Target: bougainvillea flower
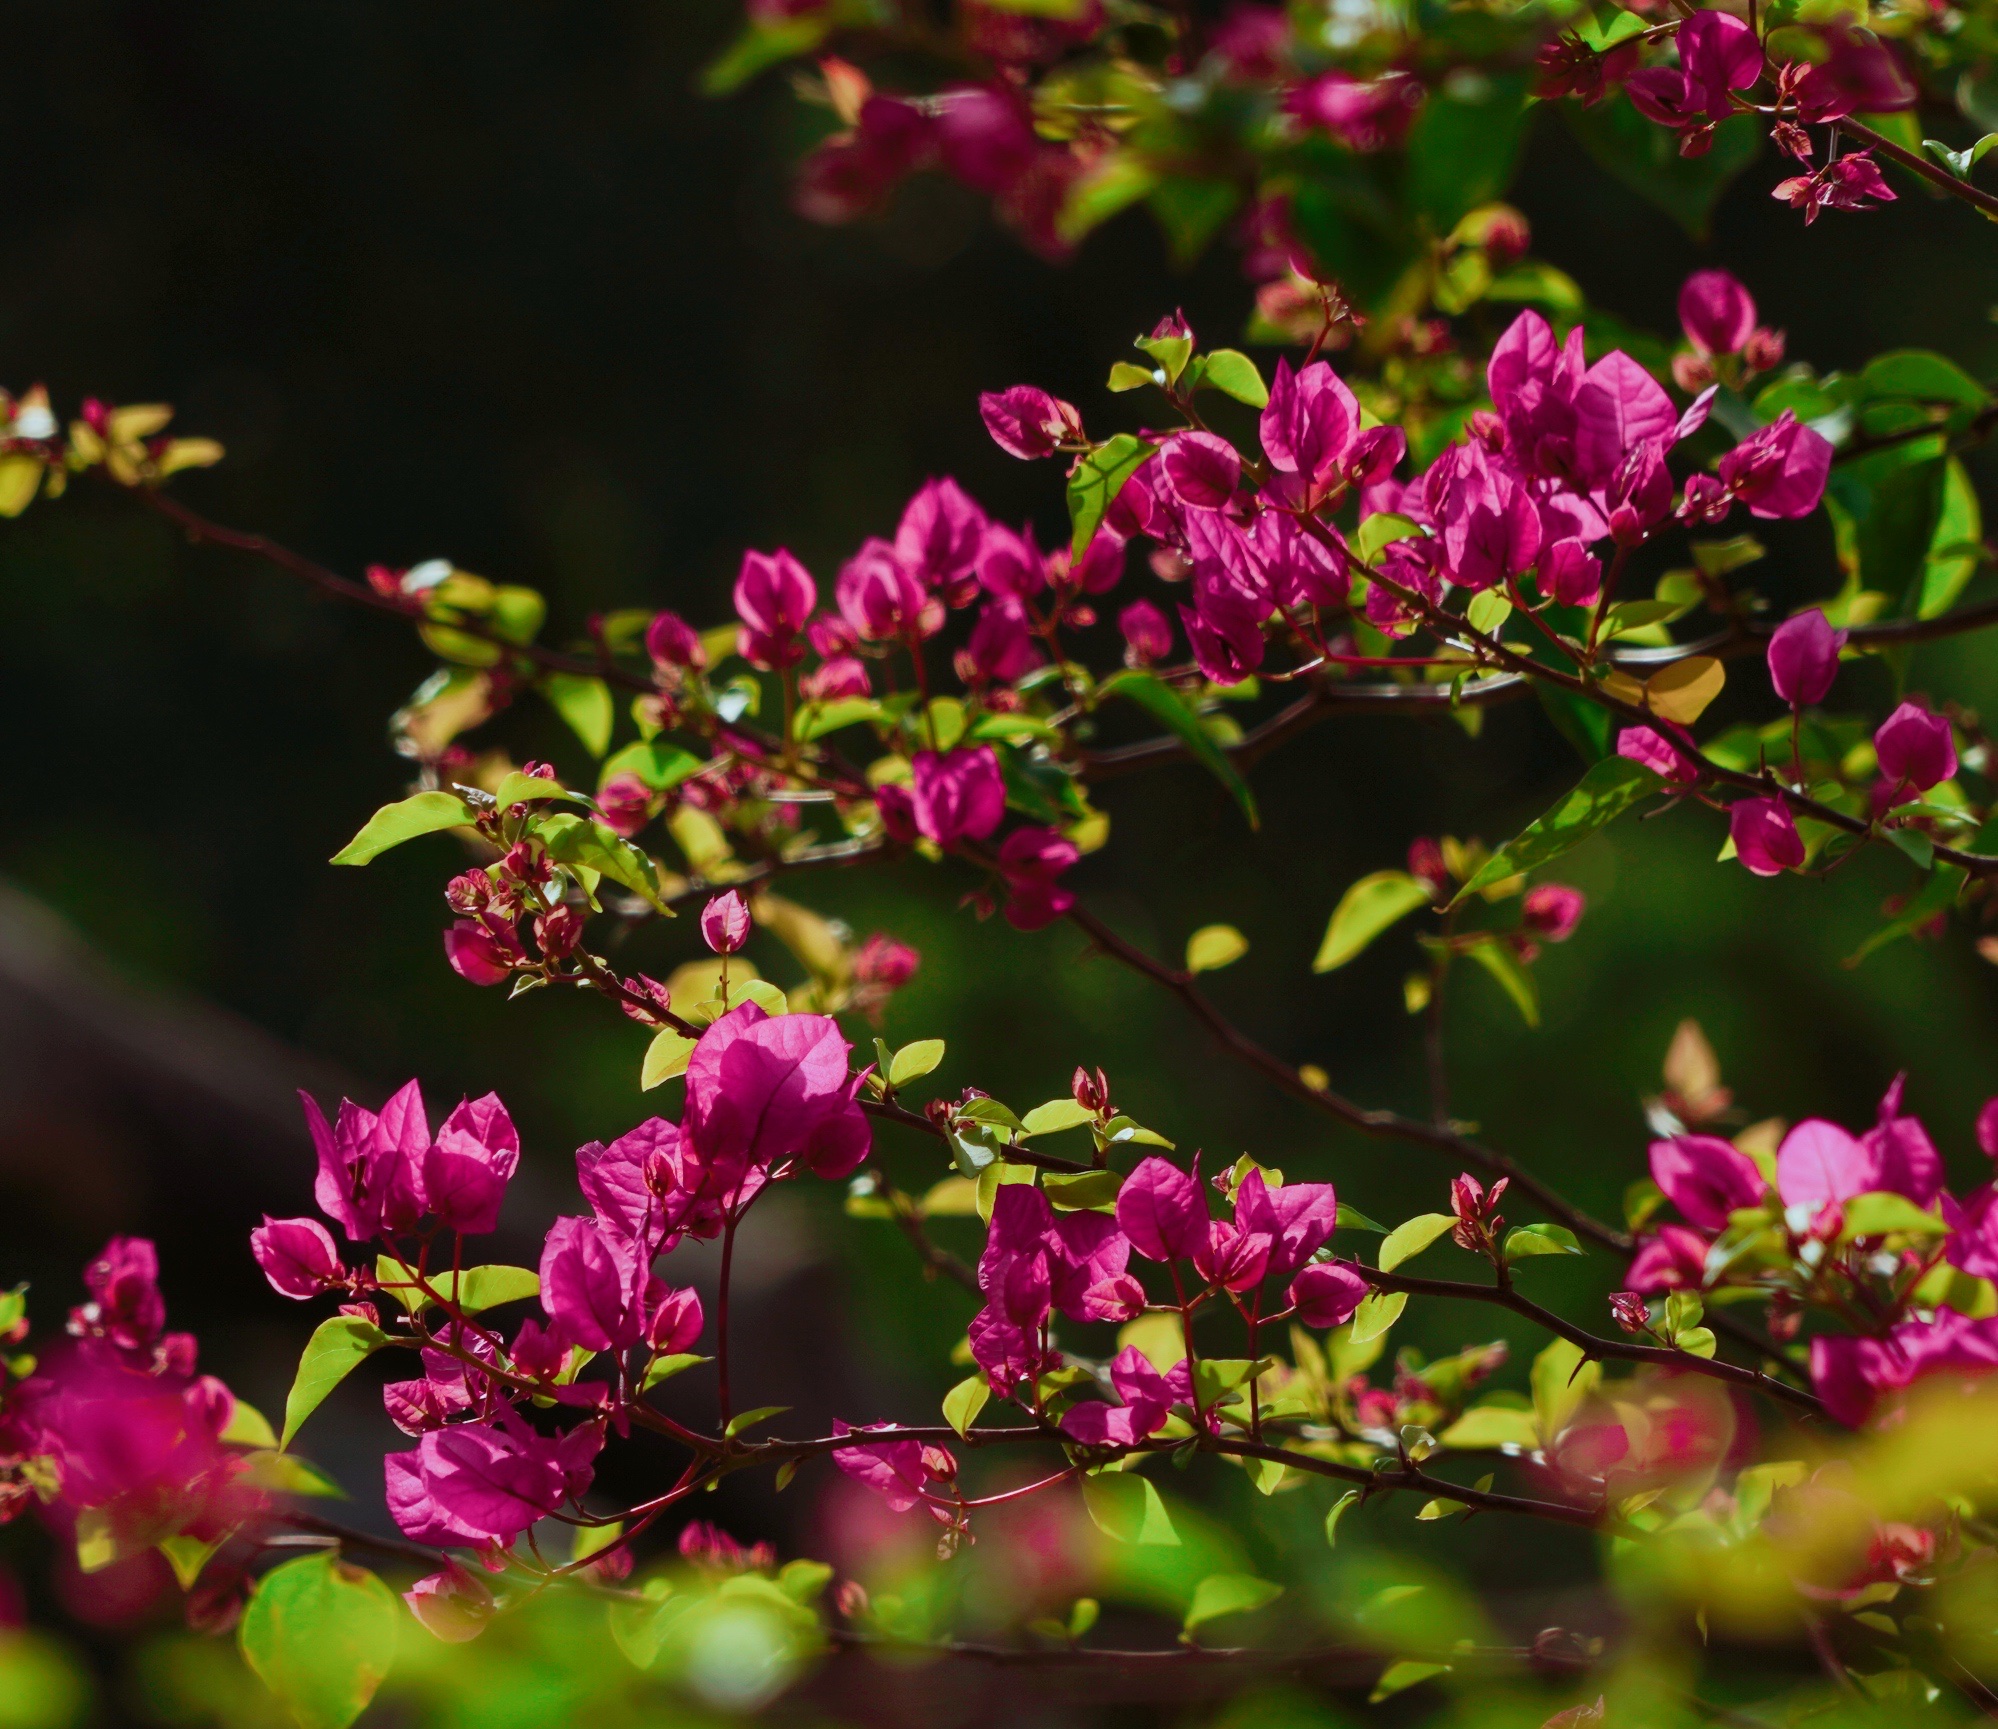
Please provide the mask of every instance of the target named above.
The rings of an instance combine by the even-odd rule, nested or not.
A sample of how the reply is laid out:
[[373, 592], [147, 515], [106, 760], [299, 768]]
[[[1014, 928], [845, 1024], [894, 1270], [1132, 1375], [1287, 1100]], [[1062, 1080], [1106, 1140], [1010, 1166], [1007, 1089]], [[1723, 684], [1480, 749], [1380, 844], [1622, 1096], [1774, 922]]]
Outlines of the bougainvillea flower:
[[1031, 167], [1039, 150], [1030, 112], [1017, 90], [1002, 86], [957, 86], [942, 91], [935, 100], [935, 131], [943, 164], [956, 179], [988, 195], [1000, 193], [1019, 180]]
[[988, 744], [945, 752], [917, 751], [912, 758], [911, 806], [917, 832], [942, 847], [986, 839], [999, 824], [1004, 814], [1005, 790], [996, 754]]
[[315, 1296], [345, 1278], [345, 1270], [331, 1236], [317, 1220], [302, 1218], [275, 1220], [266, 1214], [262, 1225], [251, 1233], [252, 1254], [273, 1288], [285, 1296], [300, 1300]]
[[1073, 406], [1035, 387], [1022, 385], [998, 393], [984, 393], [979, 398], [980, 413], [989, 434], [1002, 450], [1022, 460], [1032, 460], [1051, 456], [1064, 440], [1082, 436], [1081, 418]]
[[1160, 1157], [1150, 1155], [1136, 1166], [1119, 1190], [1116, 1206], [1116, 1220], [1136, 1252], [1156, 1262], [1190, 1258], [1205, 1245], [1208, 1213], [1196, 1178]]
[[1808, 227], [1824, 209], [1859, 210], [1865, 208], [1868, 200], [1883, 203], [1898, 199], [1869, 152], [1854, 152], [1838, 158], [1812, 174], [1785, 179], [1772, 190], [1772, 196], [1803, 210]]
[[817, 586], [807, 570], [787, 549], [770, 554], [746, 552], [733, 591], [733, 606], [744, 629], [739, 633], [738, 650], [753, 664], [772, 670], [794, 664], [803, 655], [795, 640], [809, 620], [817, 602]]
[[925, 625], [942, 626], [941, 608], [937, 606], [934, 620], [925, 619], [925, 607], [929, 597], [923, 583], [890, 543], [871, 536], [842, 568], [835, 582], [835, 601], [843, 618], [862, 641], [888, 641], [931, 632]]
[[1782, 799], [1771, 797], [1739, 800], [1730, 807], [1730, 835], [1741, 863], [1753, 874], [1770, 877], [1803, 865], [1806, 849], [1788, 807]]
[[832, 1451], [832, 1460], [841, 1471], [882, 1496], [893, 1512], [905, 1512], [926, 1504], [936, 1517], [947, 1523], [951, 1513], [934, 1502], [926, 1491], [929, 1482], [954, 1479], [957, 1463], [947, 1449], [906, 1438], [863, 1441], [856, 1439], [893, 1426], [872, 1425], [856, 1428], [836, 1419], [831, 1430], [836, 1437], [856, 1437], [855, 1444]]
[[1676, 308], [1687, 339], [1697, 353], [1709, 357], [1734, 355], [1742, 350], [1756, 327], [1757, 309], [1748, 289], [1725, 270], [1712, 269], [1694, 272], [1681, 287]]
[[679, 615], [663, 609], [651, 620], [646, 632], [645, 643], [648, 654], [658, 666], [665, 667], [701, 668], [705, 666], [707, 657], [699, 633]]
[[1586, 542], [1579, 537], [1567, 537], [1544, 546], [1539, 561], [1540, 588], [1543, 593], [1558, 603], [1572, 606], [1593, 607], [1601, 594], [1602, 562], [1587, 550]]
[[1911, 702], [1902, 702], [1873, 735], [1882, 776], [1897, 787], [1923, 792], [1952, 777], [1958, 768], [1950, 721]]
[[1289, 1287], [1289, 1298], [1302, 1324], [1315, 1329], [1329, 1329], [1345, 1324], [1369, 1293], [1370, 1287], [1362, 1274], [1353, 1267], [1336, 1261], [1311, 1264], [1299, 1271]]
[[1047, 561], [1035, 543], [1031, 528], [1017, 532], [1000, 524], [987, 523], [976, 556], [976, 575], [981, 586], [995, 597], [1019, 601], [1035, 595], [1045, 585]]
[[1777, 1188], [1784, 1207], [1819, 1207], [1827, 1203], [1837, 1203], [1882, 1187], [1878, 1151], [1828, 1120], [1805, 1119], [1790, 1130], [1779, 1147], [1777, 1158]]
[[1065, 1433], [1085, 1446], [1130, 1446], [1158, 1431], [1164, 1424], [1174, 1397], [1167, 1381], [1136, 1346], [1126, 1346], [1112, 1361], [1107, 1374], [1121, 1404], [1117, 1405], [1094, 1401], [1076, 1404], [1063, 1414], [1060, 1426]]
[[642, 1331], [642, 1317], [634, 1300], [637, 1267], [631, 1255], [592, 1218], [559, 1218], [547, 1233], [539, 1267], [541, 1303], [557, 1334], [569, 1343], [593, 1351], [620, 1350], [636, 1342]]
[[1811, 124], [1828, 123], [1855, 113], [1870, 115], [1912, 108], [1917, 102], [1917, 91], [1896, 60], [1891, 49], [1870, 31], [1859, 31], [1842, 23], [1819, 28], [1826, 51], [1826, 59], [1809, 67], [1795, 87], [1798, 119]]
[[1286, 359], [1279, 359], [1260, 421], [1261, 443], [1272, 467], [1284, 473], [1300, 475], [1308, 482], [1321, 483], [1335, 473], [1349, 451], [1360, 425], [1360, 408], [1351, 391], [1326, 362], [1317, 361], [1294, 373]]
[[443, 1545], [505, 1544], [587, 1487], [604, 1432], [596, 1423], [582, 1425], [552, 1439], [540, 1435], [509, 1413], [498, 1423], [460, 1423], [425, 1434], [416, 1449], [386, 1456], [385, 1473], [388, 1507], [405, 1535], [415, 1541]]
[[1664, 735], [1649, 726], [1626, 727], [1619, 732], [1616, 747], [1618, 755], [1649, 768], [1673, 785], [1688, 786], [1696, 784], [1698, 772], [1691, 759]]
[[1625, 1278], [1633, 1291], [1647, 1293], [1680, 1288], [1697, 1289], [1703, 1284], [1708, 1242], [1698, 1231], [1669, 1223], [1641, 1241]]
[[1810, 1368], [1814, 1388], [1829, 1413], [1838, 1421], [1857, 1427], [1869, 1420], [1885, 1395], [1905, 1389], [1926, 1375], [1950, 1373], [1978, 1379], [1998, 1368], [1998, 1316], [1974, 1320], [1946, 1307], [1937, 1311], [1933, 1322], [1909, 1321], [1893, 1328], [1886, 1337], [1820, 1334], [1811, 1341]]
[[1794, 708], [1808, 707], [1823, 700], [1836, 678], [1840, 650], [1848, 640], [1849, 632], [1833, 628], [1821, 610], [1813, 608], [1789, 618], [1776, 630], [1768, 646], [1767, 658], [1772, 684], [1778, 696]]
[[1776, 421], [1747, 438], [1721, 459], [1717, 475], [1729, 493], [1748, 506], [1752, 514], [1763, 519], [1798, 518], [1811, 514], [1822, 498], [1832, 456], [1832, 445], [1818, 433], [1798, 423], [1792, 410], [1785, 409]]
[[1351, 578], [1348, 556], [1333, 533], [1326, 540], [1304, 529], [1296, 518], [1283, 511], [1266, 511], [1251, 530], [1251, 545], [1261, 556], [1273, 600], [1285, 608], [1344, 605], [1350, 596]]
[[497, 1094], [490, 1093], [479, 1099], [462, 1101], [440, 1127], [436, 1137], [422, 1155], [422, 1197], [425, 1210], [443, 1226], [469, 1235], [496, 1231], [505, 1188], [519, 1167], [520, 1143], [517, 1130]]
[[1012, 684], [1044, 659], [1034, 638], [1027, 615], [1018, 600], [995, 598], [982, 607], [964, 648], [958, 652], [954, 664], [968, 683]]
[[1184, 507], [1198, 511], [1220, 511], [1232, 502], [1241, 479], [1241, 458], [1233, 445], [1211, 433], [1190, 432], [1175, 435], [1162, 445], [1158, 454], [1160, 471], [1174, 498]]
[[785, 1159], [800, 1158], [822, 1177], [845, 1177], [867, 1156], [872, 1133], [854, 1098], [860, 1077], [849, 1072], [850, 1046], [831, 1017], [806, 1013], [771, 1017], [751, 1001], [728, 1012], [702, 1033], [687, 1067], [684, 1136], [704, 1161], [727, 1168], [769, 1167]]
[[1652, 1179], [1691, 1224], [1714, 1232], [1725, 1228], [1733, 1211], [1759, 1205], [1769, 1189], [1756, 1163], [1726, 1140], [1710, 1135], [1683, 1135], [1650, 1143], [1649, 1160]]
[[1235, 1196], [1235, 1224], [1242, 1232], [1269, 1237], [1266, 1275], [1281, 1280], [1296, 1272], [1330, 1238], [1337, 1224], [1338, 1205], [1334, 1186], [1328, 1183], [1297, 1183], [1270, 1187], [1262, 1170], [1250, 1170], [1242, 1179]]
[[650, 1350], [661, 1355], [685, 1354], [698, 1340], [704, 1327], [704, 1312], [698, 1293], [692, 1287], [674, 1288], [655, 1278], [648, 1283], [644, 1340]]
[[998, 866], [1009, 892], [1004, 914], [1010, 924], [1023, 931], [1038, 931], [1066, 913], [1075, 903], [1075, 893], [1059, 885], [1057, 878], [1080, 859], [1080, 850], [1053, 828], [1028, 826], [1010, 833], [999, 849]]
[[1299, 85], [1286, 97], [1285, 108], [1307, 126], [1316, 127], [1356, 153], [1372, 153], [1397, 147], [1405, 136], [1426, 93], [1420, 81], [1403, 73], [1391, 73], [1378, 79], [1362, 81], [1336, 68]]
[[515, 962], [525, 958], [525, 951], [510, 925], [496, 927], [485, 919], [460, 918], [445, 930], [443, 940], [447, 961], [454, 971], [474, 985], [489, 986], [505, 982], [512, 974]]
[[703, 910], [700, 923], [703, 939], [714, 953], [725, 955], [739, 951], [746, 942], [751, 927], [751, 916], [748, 904], [739, 890], [731, 890], [710, 899]]
[[895, 551], [925, 585], [942, 593], [949, 605], [960, 606], [970, 600], [969, 586], [975, 577], [975, 565], [987, 522], [983, 510], [967, 496], [955, 480], [947, 477], [928, 480], [911, 498], [899, 522], [894, 541]]
[[1645, 445], [1669, 439], [1679, 418], [1665, 389], [1640, 365], [1620, 350], [1613, 350], [1588, 369], [1577, 386], [1573, 397], [1575, 420], [1575, 460], [1578, 477], [1591, 487], [1606, 484], [1630, 458]]

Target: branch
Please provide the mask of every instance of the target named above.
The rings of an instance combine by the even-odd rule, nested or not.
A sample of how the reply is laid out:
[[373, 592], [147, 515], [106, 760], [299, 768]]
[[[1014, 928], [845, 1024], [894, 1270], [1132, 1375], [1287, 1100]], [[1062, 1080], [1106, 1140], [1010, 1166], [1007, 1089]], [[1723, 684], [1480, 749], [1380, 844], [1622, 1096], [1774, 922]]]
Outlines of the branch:
[[1470, 1165], [1490, 1175], [1508, 1177], [1519, 1191], [1531, 1196], [1550, 1217], [1618, 1254], [1630, 1254], [1631, 1238], [1581, 1212], [1506, 1155], [1444, 1126], [1433, 1125], [1389, 1110], [1366, 1109], [1328, 1088], [1313, 1087], [1296, 1069], [1237, 1029], [1192, 982], [1193, 975], [1168, 967], [1117, 934], [1078, 903], [1067, 915], [1098, 949], [1174, 993], [1228, 1052], [1290, 1094], [1365, 1134], [1421, 1146], [1461, 1165]]
[[1488, 1303], [1510, 1309], [1583, 1350], [1587, 1356], [1648, 1364], [1706, 1376], [1764, 1393], [1815, 1416], [1825, 1415], [1821, 1402], [1809, 1392], [1777, 1380], [1762, 1371], [1714, 1358], [1702, 1358], [1677, 1348], [1649, 1345], [1594, 1335], [1508, 1286], [1415, 1277], [1347, 1262], [1378, 1290]]
[[1978, 209], [1989, 217], [1998, 218], [1998, 198], [1951, 174], [1939, 164], [1890, 140], [1882, 134], [1849, 115], [1836, 123], [1837, 129], [1858, 139], [1910, 172]]

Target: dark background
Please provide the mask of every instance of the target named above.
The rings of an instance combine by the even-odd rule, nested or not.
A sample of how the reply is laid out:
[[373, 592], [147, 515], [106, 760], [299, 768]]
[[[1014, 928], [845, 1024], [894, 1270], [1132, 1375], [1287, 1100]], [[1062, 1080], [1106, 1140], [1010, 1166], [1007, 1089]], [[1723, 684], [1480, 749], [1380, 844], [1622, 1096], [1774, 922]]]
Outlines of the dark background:
[[[347, 570], [433, 558], [548, 591], [556, 642], [597, 608], [661, 604], [716, 622], [743, 546], [791, 545], [828, 586], [840, 560], [929, 474], [952, 472], [999, 516], [1060, 524], [1059, 475], [999, 454], [978, 426], [975, 393], [1029, 379], [1079, 403], [1094, 427], [1126, 423], [1099, 381], [1128, 340], [1177, 303], [1212, 341], [1236, 339], [1250, 295], [1225, 249], [1178, 276], [1141, 216], [1118, 220], [1064, 270], [1025, 256], [954, 188], [914, 185], [884, 222], [826, 232], [787, 212], [784, 179], [804, 125], [778, 78], [727, 104], [696, 97], [691, 78], [733, 25], [728, 5], [111, 4], [7, 4], [7, 168], [0, 237], [0, 383], [180, 405], [182, 429], [221, 438], [227, 464], [175, 484], [192, 504]], [[78, 1266], [113, 1229], [156, 1235], [175, 1317], [203, 1329], [210, 1363], [267, 1410], [280, 1407], [304, 1320], [261, 1285], [242, 1246], [259, 1210], [306, 1211], [309, 1169], [287, 1089], [348, 1087], [368, 1101], [420, 1073], [436, 1107], [497, 1085], [525, 1128], [535, 1180], [521, 1225], [566, 1202], [570, 1149], [637, 1120], [641, 1033], [592, 1004], [474, 992], [442, 964], [442, 842], [346, 872], [324, 861], [406, 779], [383, 725], [430, 664], [406, 634], [223, 551], [190, 548], [129, 502], [88, 487], [0, 528], [0, 708], [14, 744], [0, 870], [16, 888], [0, 1139], [0, 1278], [30, 1277], [43, 1324], [76, 1297]], [[1590, 1207], [1610, 1213], [1643, 1159], [1642, 1092], [1682, 1015], [1704, 1021], [1749, 1112], [1865, 1121], [1897, 1067], [1961, 1177], [1974, 1173], [1970, 1117], [1997, 1081], [1993, 976], [1959, 927], [1933, 952], [1906, 945], [1842, 968], [1907, 868], [1869, 856], [1827, 882], [1761, 882], [1710, 861], [1724, 836], [1713, 817], [1685, 809], [1589, 846], [1560, 871], [1592, 896], [1577, 938], [1541, 963], [1546, 1024], [1529, 1035], [1487, 980], [1467, 979], [1451, 1016], [1458, 1111]], [[1511, 708], [1472, 742], [1452, 722], [1335, 721], [1292, 745], [1258, 774], [1266, 826], [1252, 836], [1210, 781], [1178, 768], [1107, 789], [1114, 839], [1074, 879], [1092, 905], [1168, 956], [1202, 923], [1236, 922], [1254, 946], [1214, 991], [1257, 1034], [1365, 1100], [1420, 1108], [1417, 1042], [1399, 1007], [1406, 935], [1326, 980], [1307, 963], [1339, 890], [1425, 832], [1512, 833], [1579, 765], [1534, 711]], [[978, 1083], [1022, 1108], [1063, 1091], [1074, 1062], [1103, 1063], [1128, 1107], [1181, 1144], [1337, 1179], [1343, 1196], [1385, 1221], [1439, 1205], [1446, 1172], [1284, 1105], [1218, 1057], [1173, 1006], [1056, 931], [1025, 938], [956, 907], [968, 881], [916, 866], [804, 884], [811, 905], [918, 944], [924, 971], [891, 1011], [888, 1038], [947, 1037], [943, 1084]], [[1731, 190], [1703, 247], [1602, 176], [1543, 113], [1517, 194], [1547, 255], [1616, 316], [1666, 335], [1686, 270], [1726, 261], [1801, 355], [1826, 368], [1910, 343], [1992, 370], [1993, 234], [1970, 213], [1908, 191], [1892, 209], [1805, 227], [1767, 194], [1780, 169], [1766, 155]], [[837, 1224], [826, 1193], [805, 1197], [788, 1253], [833, 1300], [772, 1309], [769, 1325], [865, 1338], [866, 1375], [820, 1388], [849, 1417], [929, 1413], [968, 1304], [921, 1284], [886, 1227]], [[1783, 541], [1762, 585], [1787, 605], [1838, 586], [1822, 522]], [[1913, 687], [1997, 700], [1989, 656], [1976, 640], [1921, 651]], [[515, 749], [582, 767], [574, 743], [526, 709], [504, 724]], [[328, 1430], [332, 1453], [391, 1445], [387, 1424], [359, 1403]], [[645, 934], [625, 959], [659, 974], [694, 951], [689, 926]], [[1581, 1264], [1532, 1275], [1595, 1313], [1610, 1270]], [[1488, 1335], [1483, 1318], [1441, 1314], [1402, 1329], [1432, 1350]], [[1725, 713], [1766, 713], [1759, 672], [1737, 662]], [[1885, 674], [1849, 672], [1838, 695], [1878, 708]], [[768, 1507], [736, 1504], [745, 1534], [782, 1524]], [[1504, 1537], [1482, 1525], [1462, 1542], [1489, 1561]], [[41, 926], [34, 901], [61, 915], [82, 943]], [[898, 1149], [913, 1184], [931, 1151]]]

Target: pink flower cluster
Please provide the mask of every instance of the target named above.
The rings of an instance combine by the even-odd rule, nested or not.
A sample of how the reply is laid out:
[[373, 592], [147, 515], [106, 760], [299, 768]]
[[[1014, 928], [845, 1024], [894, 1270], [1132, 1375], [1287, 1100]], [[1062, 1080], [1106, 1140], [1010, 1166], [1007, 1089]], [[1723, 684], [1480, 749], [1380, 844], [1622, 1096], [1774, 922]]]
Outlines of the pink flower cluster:
[[[621, 1422], [633, 1381], [624, 1368], [634, 1350], [648, 1361], [689, 1351], [704, 1330], [702, 1304], [692, 1288], [671, 1286], [654, 1268], [684, 1237], [712, 1238], [740, 1219], [765, 1185], [806, 1169], [831, 1179], [849, 1175], [870, 1152], [871, 1130], [857, 1102], [850, 1047], [831, 1018], [806, 1014], [774, 1016], [748, 1002], [724, 1014], [702, 1033], [687, 1064], [683, 1120], [650, 1119], [611, 1144], [590, 1143], [576, 1153], [577, 1179], [590, 1212], [558, 1219], [547, 1232], [539, 1267], [541, 1318], [523, 1319], [511, 1341], [453, 1309], [451, 1275], [429, 1259], [437, 1238], [492, 1232], [521, 1148], [510, 1118], [495, 1096], [461, 1104], [431, 1137], [417, 1083], [402, 1088], [378, 1114], [344, 1101], [332, 1124], [309, 1097], [304, 1103], [319, 1155], [318, 1204], [352, 1241], [377, 1240], [410, 1270], [406, 1281], [450, 1316], [436, 1331], [415, 1330], [424, 1374], [384, 1388], [388, 1414], [418, 1445], [386, 1459], [389, 1505], [402, 1529], [417, 1542], [501, 1546], [587, 1489], [608, 1422]], [[353, 1296], [348, 1311], [374, 1321], [375, 1273], [342, 1266], [331, 1235], [317, 1219], [267, 1220], [252, 1236], [253, 1252], [275, 1289], [294, 1298], [337, 1289]], [[530, 1399], [588, 1413], [582, 1422], [550, 1436], [536, 1428], [522, 1410]], [[605, 1356], [614, 1371], [608, 1379], [577, 1377], [591, 1356]], [[716, 930], [726, 941], [731, 910], [723, 900]]]
[[[1902, 1109], [1904, 1078], [1897, 1078], [1881, 1100], [1875, 1125], [1858, 1136], [1825, 1119], [1809, 1118], [1791, 1127], [1775, 1151], [1773, 1184], [1756, 1160], [1719, 1136], [1689, 1132], [1654, 1142], [1649, 1150], [1652, 1179], [1686, 1223], [1664, 1225], [1642, 1240], [1628, 1276], [1633, 1292], [1701, 1290], [1727, 1277], [1725, 1261], [1713, 1264], [1713, 1247], [1744, 1212], [1774, 1212], [1813, 1294], [1838, 1301], [1849, 1282], [1880, 1268], [1861, 1268], [1853, 1258], [1870, 1260], [1863, 1237], [1847, 1256], [1848, 1209], [1863, 1196], [1897, 1195], [1925, 1214], [1940, 1210], [1933, 1250], [1910, 1250], [1887, 1272], [1899, 1293], [1873, 1334], [1822, 1333], [1810, 1340], [1810, 1370], [1817, 1393], [1833, 1416], [1851, 1425], [1863, 1424], [1889, 1396], [1934, 1373], [1980, 1376], [1998, 1367], [1998, 1318], [1974, 1319], [1944, 1304], [1924, 1305], [1915, 1288], [1939, 1261], [1977, 1278], [1998, 1277], [1998, 1183], [1986, 1183], [1961, 1200], [1946, 1190], [1942, 1160], [1920, 1120]], [[1988, 1155], [1998, 1157], [1998, 1100], [1978, 1120], [1978, 1140]]]

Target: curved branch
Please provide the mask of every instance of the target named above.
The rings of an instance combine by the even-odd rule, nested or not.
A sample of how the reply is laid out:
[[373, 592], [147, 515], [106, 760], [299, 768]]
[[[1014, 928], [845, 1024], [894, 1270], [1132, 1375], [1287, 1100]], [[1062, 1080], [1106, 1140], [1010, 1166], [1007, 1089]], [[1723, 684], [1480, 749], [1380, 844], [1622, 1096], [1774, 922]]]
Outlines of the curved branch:
[[1642, 1363], [1705, 1376], [1763, 1393], [1813, 1415], [1825, 1415], [1821, 1402], [1812, 1394], [1771, 1377], [1764, 1372], [1715, 1358], [1701, 1358], [1683, 1350], [1594, 1335], [1528, 1298], [1510, 1286], [1425, 1278], [1381, 1271], [1356, 1263], [1351, 1264], [1375, 1289], [1441, 1298], [1477, 1301], [1507, 1308], [1582, 1349], [1587, 1356]]
[[1362, 1107], [1329, 1088], [1314, 1087], [1298, 1070], [1237, 1029], [1193, 983], [1193, 975], [1168, 967], [1123, 938], [1078, 903], [1067, 915], [1099, 950], [1170, 990], [1229, 1052], [1291, 1095], [1367, 1135], [1419, 1145], [1460, 1165], [1470, 1165], [1493, 1176], [1509, 1178], [1519, 1191], [1531, 1196], [1548, 1216], [1608, 1249], [1626, 1255], [1633, 1249], [1630, 1237], [1577, 1209], [1506, 1155], [1453, 1130], [1391, 1111]]

